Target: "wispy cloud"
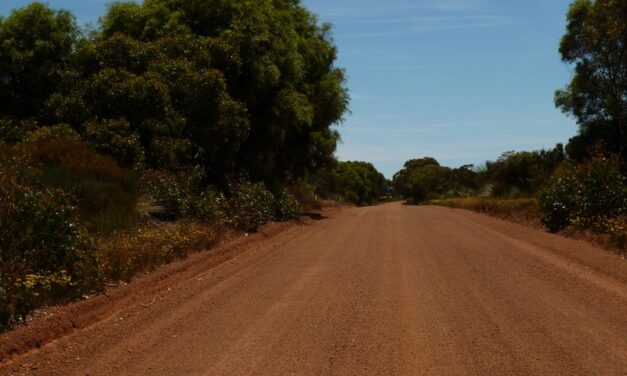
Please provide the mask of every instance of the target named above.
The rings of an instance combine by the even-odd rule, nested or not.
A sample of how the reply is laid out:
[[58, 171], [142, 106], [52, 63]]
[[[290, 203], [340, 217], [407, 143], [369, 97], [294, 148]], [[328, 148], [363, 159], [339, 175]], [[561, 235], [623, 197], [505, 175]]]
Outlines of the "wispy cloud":
[[376, 24], [435, 24], [467, 22], [501, 23], [509, 23], [513, 21], [511, 18], [495, 15], [477, 14], [479, 15], [462, 15], [418, 16], [409, 16], [393, 17], [387, 18], [383, 17], [374, 19], [363, 20], [363, 22], [371, 25]]
[[456, 12], [479, 11], [484, 8], [484, 4], [485, 0], [397, 0], [392, 3], [386, 1], [374, 0], [357, 0], [351, 1], [334, 2], [333, 5], [327, 6], [320, 11], [320, 15], [326, 18], [356, 19], [383, 16], [401, 11], [405, 13], [409, 12], [422, 11]]
[[388, 64], [370, 65], [366, 65], [362, 67], [354, 68], [350, 71], [353, 72], [365, 71], [368, 72], [374, 72], [405, 71], [412, 71], [434, 69], [442, 68], [442, 66], [431, 65], [425, 64], [418, 64], [420, 63], [413, 64], [407, 63], [409, 64]]
[[423, 33], [465, 29], [486, 28], [516, 25], [522, 23], [521, 21], [507, 17], [490, 15], [479, 15], [475, 16], [464, 16], [456, 17], [452, 16], [440, 17], [411, 17], [392, 19], [375, 20], [371, 22], [371, 25], [378, 24], [386, 24], [393, 27], [379, 31], [365, 32], [342, 35], [341, 38], [353, 39], [356, 38], [369, 38], [413, 35]]
[[458, 11], [477, 10], [482, 8], [484, 4], [484, 0], [418, 0], [410, 3], [401, 5], [401, 7], [405, 9], [422, 10]]
[[369, 101], [381, 99], [379, 98], [381, 97], [374, 95], [351, 93], [350, 95], [351, 99], [352, 100], [365, 101]]

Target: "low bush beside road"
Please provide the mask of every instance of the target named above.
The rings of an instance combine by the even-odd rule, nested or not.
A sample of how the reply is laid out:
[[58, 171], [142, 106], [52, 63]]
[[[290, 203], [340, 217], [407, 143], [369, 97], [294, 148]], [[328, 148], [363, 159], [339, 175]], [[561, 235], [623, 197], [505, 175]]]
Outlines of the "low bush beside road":
[[536, 219], [541, 217], [537, 200], [532, 198], [526, 199], [506, 199], [490, 197], [467, 197], [465, 198], [453, 198], [427, 201], [430, 204], [456, 208], [460, 208], [490, 214], [509, 217], [515, 217], [529, 219]]
[[209, 186], [197, 183], [203, 178], [192, 170], [185, 174], [124, 169], [112, 158], [98, 154], [81, 141], [62, 138], [31, 141], [12, 146], [4, 146], [0, 152], [0, 281], [0, 332], [24, 322], [32, 311], [40, 307], [68, 302], [99, 291], [107, 284], [130, 280], [137, 274], [186, 256], [190, 253], [212, 248], [225, 230], [232, 229], [254, 232], [271, 220], [284, 221], [299, 217], [302, 212], [301, 204], [285, 189], [272, 193], [263, 182], [252, 183], [244, 179], [237, 179], [222, 192]]
[[[585, 219], [578, 217], [572, 218], [566, 214], [562, 206], [558, 205], [546, 207], [547, 203], [534, 198], [511, 199], [494, 197], [469, 197], [465, 198], [436, 199], [425, 202], [424, 204], [435, 205], [470, 210], [510, 220], [541, 226], [546, 226], [547, 230], [579, 238], [583, 237], [594, 241], [605, 247], [623, 252], [627, 249], [627, 216], [623, 215], [616, 216], [604, 215], [599, 215]], [[556, 223], [562, 224], [558, 229], [550, 226]]]

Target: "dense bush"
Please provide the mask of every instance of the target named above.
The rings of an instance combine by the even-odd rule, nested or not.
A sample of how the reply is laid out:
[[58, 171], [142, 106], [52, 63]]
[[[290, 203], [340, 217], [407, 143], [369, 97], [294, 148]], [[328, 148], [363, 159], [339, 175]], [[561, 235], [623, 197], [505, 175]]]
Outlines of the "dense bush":
[[111, 157], [99, 155], [81, 141], [61, 139], [39, 140], [18, 145], [14, 149], [14, 153], [18, 156], [22, 168], [29, 168], [31, 172], [28, 178], [31, 185], [44, 189], [49, 188], [61, 189], [77, 198], [77, 208], [81, 218], [91, 231], [109, 232], [127, 227], [132, 224], [135, 219], [135, 207], [138, 195], [138, 183], [133, 174], [121, 168]]
[[33, 309], [44, 304], [56, 303], [77, 297], [97, 287], [99, 283], [96, 259], [94, 253], [94, 248], [85, 230], [77, 222], [77, 211], [70, 197], [60, 190], [38, 189], [17, 183], [15, 176], [6, 176], [10, 173], [4, 168], [0, 181], [0, 329], [4, 329], [24, 320]]
[[[52, 10], [46, 4], [34, 3], [14, 11], [0, 22], [0, 103], [0, 118], [16, 124], [32, 117], [39, 127], [68, 124], [99, 152], [111, 155], [125, 168], [143, 162], [148, 168], [174, 171], [194, 163], [205, 166], [210, 184], [224, 184], [225, 177], [243, 173], [272, 186], [281, 185], [331, 162], [340, 135], [331, 127], [340, 121], [349, 104], [343, 71], [334, 65], [337, 53], [331, 37], [329, 25], [320, 25], [317, 18], [299, 3], [289, 0], [212, 0], [192, 3], [174, 0], [111, 3], [96, 30], [82, 34], [70, 12]], [[14, 132], [4, 137], [19, 141], [22, 137]]]
[[476, 211], [489, 214], [508, 216], [524, 217], [529, 219], [537, 217], [539, 213], [538, 202], [534, 199], [508, 199], [489, 197], [468, 197], [464, 198], [456, 198], [432, 200], [428, 202], [430, 204]]
[[396, 194], [402, 196], [410, 203], [418, 203], [437, 198], [460, 197], [465, 197], [476, 195], [484, 183], [484, 177], [474, 169], [474, 165], [464, 165], [458, 168], [451, 168], [440, 165], [434, 158], [428, 157], [418, 159], [414, 159], [407, 161], [402, 169], [394, 175], [392, 183]]
[[206, 188], [199, 194], [191, 196], [186, 202], [185, 207], [185, 215], [190, 218], [203, 222], [210, 223], [217, 225], [227, 224], [227, 208], [228, 202], [225, 196], [216, 190], [211, 188]]
[[76, 140], [80, 140], [80, 135], [73, 129], [69, 125], [65, 124], [61, 124], [56, 126], [42, 127], [26, 133], [23, 141], [52, 140], [61, 139]]
[[125, 167], [138, 167], [142, 165], [144, 161], [144, 151], [141, 145], [139, 135], [131, 130], [130, 125], [125, 119], [115, 120], [93, 121], [86, 124], [83, 137], [90, 146], [96, 151], [100, 153], [113, 156], [119, 164]]
[[299, 218], [303, 211], [303, 208], [293, 195], [286, 191], [282, 191], [274, 195], [274, 214], [273, 219], [277, 221], [286, 221], [292, 219]]
[[24, 140], [29, 133], [37, 130], [38, 126], [37, 122], [31, 119], [24, 119], [18, 120], [6, 117], [4, 118], [0, 118], [0, 141], [9, 144], [15, 144]]
[[274, 198], [271, 192], [267, 189], [263, 183], [252, 183], [244, 181], [229, 184], [229, 213], [231, 221], [234, 226], [246, 231], [256, 231], [273, 217], [274, 211]]
[[301, 206], [303, 211], [316, 210], [321, 209], [321, 204], [316, 193], [316, 188], [317, 187], [306, 181], [299, 181], [290, 187], [289, 191]]
[[202, 183], [203, 177], [201, 171], [193, 168], [178, 174], [161, 171], [148, 171], [143, 177], [143, 185], [146, 194], [154, 200], [155, 204], [164, 209], [154, 213], [155, 217], [165, 220], [173, 220], [183, 218], [188, 218], [217, 224], [224, 223], [228, 204], [224, 195], [215, 189]]
[[157, 216], [162, 219], [172, 220], [182, 216], [187, 198], [190, 192], [186, 192], [183, 186], [176, 175], [162, 171], [149, 171], [142, 177], [142, 184], [145, 190], [157, 203], [165, 209]]
[[554, 149], [548, 150], [513, 152], [508, 152], [504, 153], [495, 161], [487, 161], [485, 173], [487, 179], [492, 185], [492, 194], [496, 196], [505, 197], [531, 197], [544, 187], [556, 169], [565, 157], [562, 144], [558, 144]]
[[338, 162], [336, 165], [320, 170], [312, 179], [317, 188], [319, 193], [325, 198], [351, 202], [357, 205], [368, 205], [373, 203], [381, 197], [388, 194], [388, 183], [384, 176], [370, 163], [358, 161], [349, 161], [345, 162]]
[[465, 165], [458, 168], [451, 168], [442, 166], [434, 159], [430, 157], [410, 160], [405, 163], [404, 168], [394, 175], [393, 184], [397, 194], [401, 195], [410, 202], [417, 203], [430, 199], [443, 198], [470, 197], [486, 193], [494, 196], [510, 198], [522, 198], [535, 197], [536, 193], [546, 184], [550, 177], [565, 157], [562, 145], [558, 144], [554, 149], [528, 152], [505, 152], [495, 161], [488, 161], [482, 168], [476, 168], [472, 165]]
[[574, 225], [599, 231], [603, 231], [607, 221], [616, 219], [627, 214], [627, 187], [625, 178], [621, 173], [619, 158], [596, 155], [591, 159], [578, 165], [568, 165], [556, 173], [550, 183], [540, 196], [541, 208], [545, 215], [544, 222], [551, 231], [556, 231], [569, 225]]

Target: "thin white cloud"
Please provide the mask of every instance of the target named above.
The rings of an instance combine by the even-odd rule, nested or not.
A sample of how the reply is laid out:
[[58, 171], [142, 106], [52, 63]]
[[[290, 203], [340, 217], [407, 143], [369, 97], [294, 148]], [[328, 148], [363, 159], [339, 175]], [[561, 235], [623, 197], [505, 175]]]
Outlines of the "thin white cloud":
[[413, 19], [407, 18], [402, 21], [396, 23], [399, 27], [393, 30], [389, 30], [348, 34], [340, 36], [338, 39], [373, 38], [383, 37], [406, 36], [424, 33], [466, 29], [485, 28], [508, 26], [514, 25], [522, 23], [521, 21], [506, 17], [496, 16], [466, 16], [462, 17], [414, 18]]
[[381, 64], [379, 65], [370, 65], [351, 69], [352, 72], [361, 71], [369, 71], [367, 72], [376, 71], [413, 71], [418, 70], [437, 69], [443, 67], [441, 66], [422, 64]]
[[419, 0], [417, 1], [413, 1], [409, 4], [405, 4], [400, 7], [405, 9], [424, 10], [456, 11], [461, 11], [476, 10], [482, 8], [484, 4], [484, 0]]
[[350, 94], [351, 100], [366, 101], [377, 100], [381, 98], [378, 96], [352, 93]]
[[364, 20], [365, 23], [372, 24], [404, 24], [408, 23], [415, 24], [439, 24], [453, 22], [462, 22], [466, 21], [498, 23], [509, 23], [513, 21], [511, 18], [495, 15], [477, 14], [479, 15], [447, 16], [409, 16], [386, 18], [380, 18], [368, 20]]
[[320, 15], [326, 18], [358, 19], [363, 18], [378, 17], [399, 12], [424, 11], [459, 12], [470, 11], [478, 11], [484, 8], [484, 0], [405, 0], [387, 1], [373, 0], [369, 1], [361, 0], [355, 1], [343, 1], [339, 4], [335, 4], [320, 10]]

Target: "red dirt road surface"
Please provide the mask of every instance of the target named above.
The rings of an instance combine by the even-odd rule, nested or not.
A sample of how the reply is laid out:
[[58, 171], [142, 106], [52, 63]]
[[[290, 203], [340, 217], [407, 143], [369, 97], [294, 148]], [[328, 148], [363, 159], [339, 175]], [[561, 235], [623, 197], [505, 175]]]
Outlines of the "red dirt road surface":
[[220, 264], [204, 267], [198, 255], [194, 272], [182, 272], [151, 293], [140, 294], [103, 320], [0, 365], [0, 374], [73, 375], [627, 375], [627, 263], [623, 258], [583, 243], [470, 212], [437, 207], [412, 207], [394, 203], [373, 207], [344, 209], [304, 226], [291, 225], [274, 235], [259, 239]]

